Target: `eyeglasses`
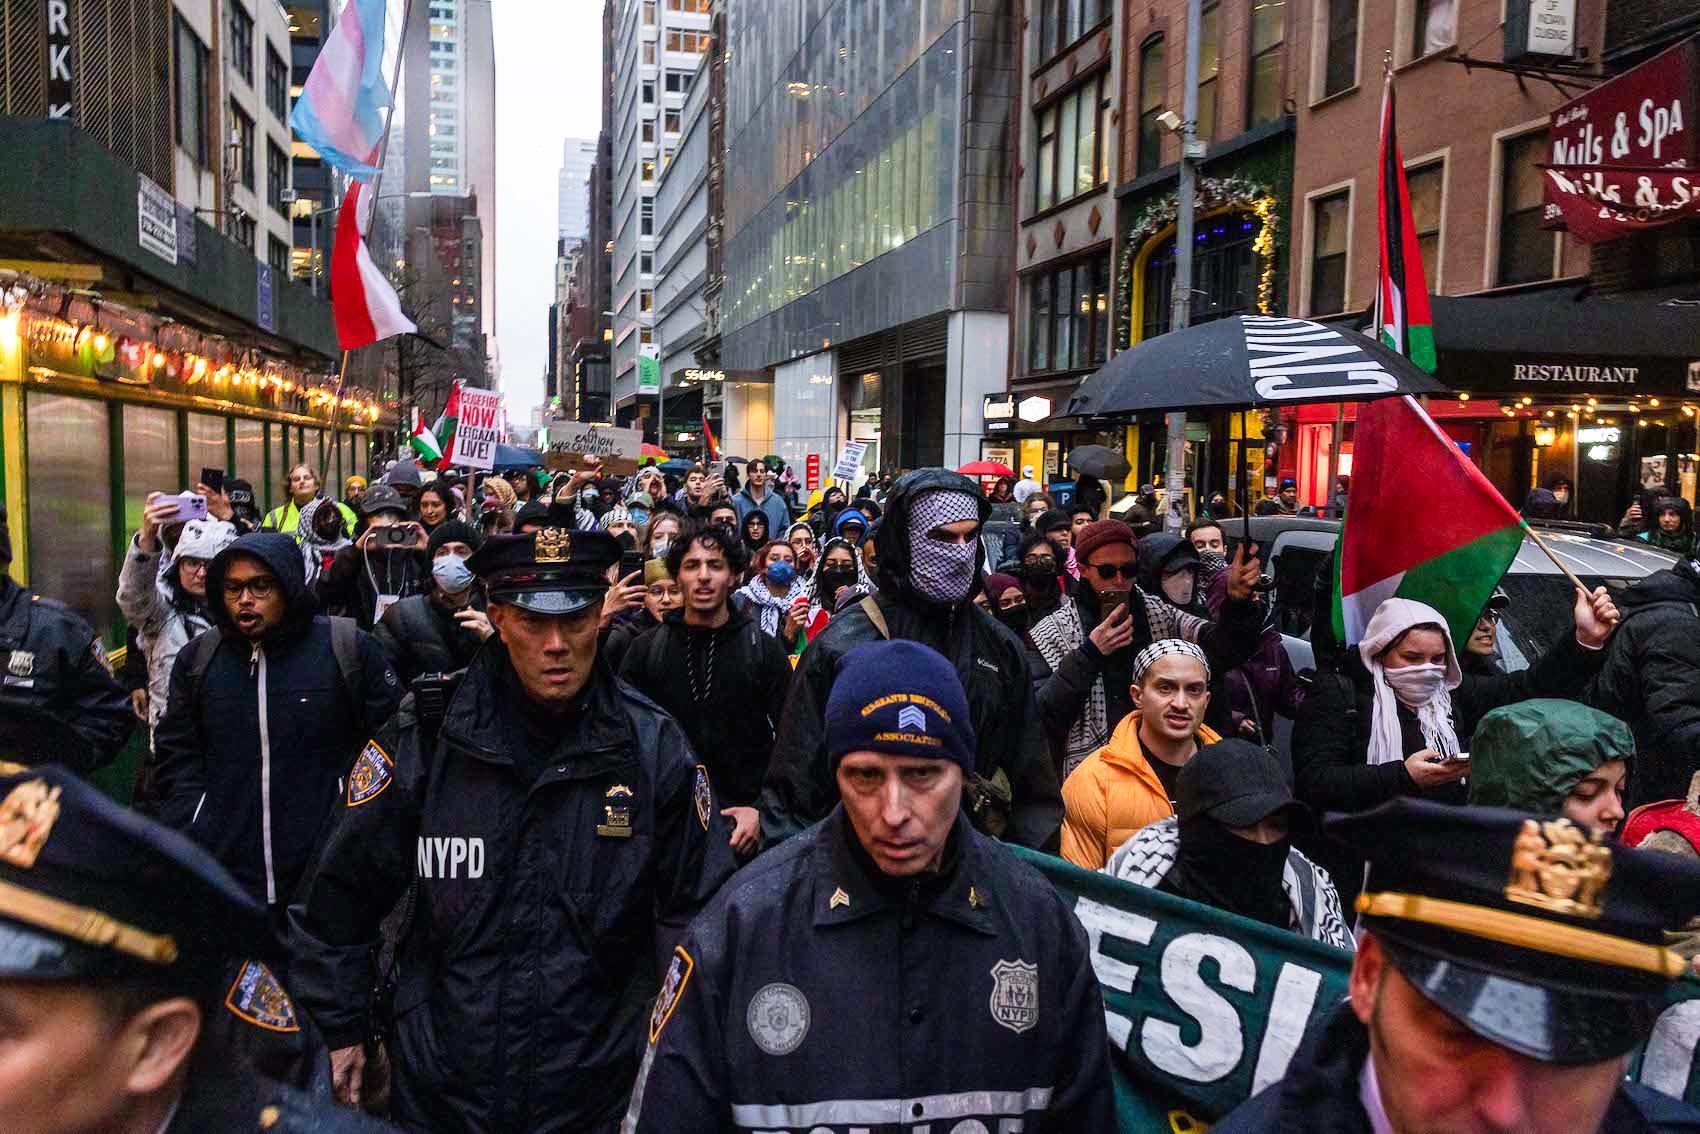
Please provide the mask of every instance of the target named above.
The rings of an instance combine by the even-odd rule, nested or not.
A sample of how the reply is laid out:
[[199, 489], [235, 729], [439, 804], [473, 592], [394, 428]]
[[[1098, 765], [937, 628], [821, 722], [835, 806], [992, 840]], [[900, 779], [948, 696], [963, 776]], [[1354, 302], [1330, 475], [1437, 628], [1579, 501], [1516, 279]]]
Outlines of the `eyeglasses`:
[[1099, 579], [1109, 581], [1119, 577], [1131, 581], [1136, 577], [1138, 564], [1131, 562], [1122, 565], [1108, 564], [1094, 564], [1089, 566], [1096, 572]]
[[1050, 572], [1054, 572], [1056, 565], [1056, 560], [1051, 556], [1031, 558], [1024, 560], [1024, 566], [1030, 569]]
[[224, 593], [230, 597], [239, 599], [245, 590], [256, 599], [267, 599], [277, 592], [279, 585], [275, 578], [268, 576], [258, 576], [243, 580], [226, 580], [223, 585]]
[[197, 558], [187, 557], [178, 560], [179, 566], [183, 568], [195, 573], [204, 574], [208, 567], [208, 560]]

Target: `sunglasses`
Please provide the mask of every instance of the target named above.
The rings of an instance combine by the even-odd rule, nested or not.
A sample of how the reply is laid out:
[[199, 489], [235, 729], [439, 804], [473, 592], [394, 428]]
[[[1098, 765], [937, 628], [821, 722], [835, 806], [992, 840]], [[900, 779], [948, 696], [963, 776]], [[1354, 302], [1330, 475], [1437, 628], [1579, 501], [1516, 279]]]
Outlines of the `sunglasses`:
[[1102, 565], [1091, 565], [1092, 570], [1096, 572], [1099, 579], [1107, 581], [1119, 578], [1131, 581], [1137, 576], [1137, 563], [1128, 563], [1121, 565], [1108, 564]]

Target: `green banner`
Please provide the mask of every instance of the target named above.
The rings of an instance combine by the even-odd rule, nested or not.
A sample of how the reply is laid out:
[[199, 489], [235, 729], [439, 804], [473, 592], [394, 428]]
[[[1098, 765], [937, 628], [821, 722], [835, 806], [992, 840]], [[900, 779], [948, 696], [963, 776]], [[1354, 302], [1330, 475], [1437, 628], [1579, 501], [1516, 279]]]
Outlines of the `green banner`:
[[[1086, 930], [1105, 1005], [1121, 1134], [1187, 1134], [1205, 1129], [1251, 1095], [1282, 1078], [1309, 1025], [1327, 1015], [1346, 996], [1352, 954], [1256, 922], [1074, 866], [1058, 858], [1012, 847], [1013, 851], [1041, 871], [1069, 903]], [[1700, 1106], [1700, 1082], [1694, 1058], [1700, 1037], [1700, 981], [1675, 981], [1648, 1044], [1631, 1062], [1629, 1078]]]

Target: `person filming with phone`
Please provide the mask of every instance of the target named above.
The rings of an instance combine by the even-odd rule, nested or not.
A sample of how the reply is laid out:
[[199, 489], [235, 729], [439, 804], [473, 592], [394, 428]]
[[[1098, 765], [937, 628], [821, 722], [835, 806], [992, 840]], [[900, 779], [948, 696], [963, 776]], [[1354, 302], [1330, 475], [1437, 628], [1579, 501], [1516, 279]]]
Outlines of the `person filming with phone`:
[[430, 587], [431, 571], [426, 530], [410, 518], [406, 505], [395, 487], [381, 482], [371, 487], [363, 497], [361, 509], [367, 528], [350, 546], [339, 551], [318, 583], [318, 597], [330, 613], [344, 614], [354, 619], [361, 629], [370, 631], [393, 604], [408, 596], [425, 593]]

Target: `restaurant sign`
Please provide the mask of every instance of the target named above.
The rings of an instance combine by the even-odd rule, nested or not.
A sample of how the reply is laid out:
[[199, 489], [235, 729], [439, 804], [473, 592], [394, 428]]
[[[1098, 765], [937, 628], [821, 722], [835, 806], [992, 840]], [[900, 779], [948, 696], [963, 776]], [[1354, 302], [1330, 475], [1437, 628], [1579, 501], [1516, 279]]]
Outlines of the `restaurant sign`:
[[1633, 355], [1611, 356], [1475, 352], [1450, 352], [1442, 349], [1437, 377], [1449, 386], [1482, 397], [1516, 393], [1567, 399], [1593, 396], [1616, 399], [1640, 396], [1691, 396], [1700, 390], [1700, 362], [1681, 358]]
[[1546, 175], [1543, 224], [1568, 230], [1584, 243], [1610, 239], [1700, 214], [1700, 145], [1695, 138], [1694, 115], [1700, 108], [1700, 43], [1690, 39], [1559, 107], [1552, 115], [1549, 128], [1550, 162], [1543, 165]]

